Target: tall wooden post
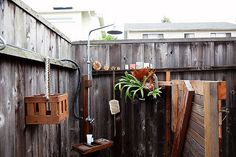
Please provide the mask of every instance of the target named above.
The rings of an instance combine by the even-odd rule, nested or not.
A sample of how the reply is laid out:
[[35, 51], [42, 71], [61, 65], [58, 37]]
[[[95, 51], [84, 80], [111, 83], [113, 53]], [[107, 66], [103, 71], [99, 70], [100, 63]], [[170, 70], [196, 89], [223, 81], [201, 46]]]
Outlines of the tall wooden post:
[[[171, 93], [171, 87], [169, 86], [164, 87], [166, 88], [166, 102], [165, 123], [165, 147], [164, 145], [165, 151], [165, 157], [169, 157], [170, 155], [170, 127], [171, 129], [170, 124], [170, 115]], [[166, 81], [170, 81], [171, 80], [170, 71], [166, 71]]]
[[88, 111], [89, 113], [88, 108], [88, 88], [92, 87], [92, 81], [90, 80], [88, 80], [88, 76], [86, 75], [85, 74], [82, 78], [82, 100], [83, 104], [82, 102], [83, 110], [83, 126], [82, 141], [86, 141], [86, 134], [90, 133], [91, 129], [91, 126], [87, 120], [86, 122], [86, 118], [88, 117]]

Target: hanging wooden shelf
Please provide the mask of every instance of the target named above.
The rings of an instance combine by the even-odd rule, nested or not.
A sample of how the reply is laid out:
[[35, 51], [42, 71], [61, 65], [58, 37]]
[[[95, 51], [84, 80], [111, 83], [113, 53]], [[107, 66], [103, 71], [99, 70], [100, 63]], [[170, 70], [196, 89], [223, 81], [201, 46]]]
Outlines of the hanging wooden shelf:
[[113, 141], [112, 141], [105, 139], [101, 138], [96, 140], [95, 140], [93, 144], [90, 146], [82, 143], [78, 144], [72, 145], [72, 149], [75, 151], [79, 152], [80, 154], [85, 155], [91, 154], [105, 149], [111, 147], [113, 145]]
[[49, 100], [47, 100], [44, 94], [31, 96], [29, 97], [25, 97], [26, 117], [26, 124], [56, 124], [62, 121], [67, 118], [69, 113], [68, 110], [68, 94], [66, 93], [64, 94], [57, 94], [51, 95], [49, 96]]

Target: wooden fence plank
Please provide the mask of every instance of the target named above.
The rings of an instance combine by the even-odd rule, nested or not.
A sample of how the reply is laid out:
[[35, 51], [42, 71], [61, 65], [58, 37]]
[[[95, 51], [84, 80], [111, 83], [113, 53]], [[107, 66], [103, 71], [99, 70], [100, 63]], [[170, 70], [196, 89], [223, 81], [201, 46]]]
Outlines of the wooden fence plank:
[[221, 100], [225, 100], [226, 98], [226, 82], [225, 81], [223, 82], [218, 83], [217, 89], [218, 99]]
[[219, 123], [218, 106], [214, 106], [218, 104], [217, 93], [217, 83], [204, 83], [204, 103], [205, 115], [204, 119], [205, 137], [205, 156], [210, 157], [218, 157], [219, 155], [219, 133], [217, 128], [218, 128]]
[[171, 98], [172, 102], [172, 106], [171, 104], [172, 108], [172, 115], [171, 113], [172, 117], [172, 121], [171, 119], [172, 123], [172, 131], [175, 132], [176, 130], [177, 121], [178, 113], [178, 97], [179, 93], [178, 95], [179, 89], [178, 91], [178, 86], [177, 84], [173, 84], [171, 88], [172, 96], [172, 100]]

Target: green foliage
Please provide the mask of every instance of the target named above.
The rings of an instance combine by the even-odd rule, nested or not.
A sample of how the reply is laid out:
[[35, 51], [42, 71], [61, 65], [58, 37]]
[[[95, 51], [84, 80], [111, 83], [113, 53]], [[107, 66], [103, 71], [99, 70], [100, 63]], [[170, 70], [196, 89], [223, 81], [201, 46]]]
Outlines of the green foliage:
[[160, 96], [161, 91], [159, 90], [162, 88], [155, 88], [154, 90], [149, 92], [147, 96], [153, 96], [156, 100], [157, 96], [161, 97]]
[[125, 99], [126, 101], [128, 97], [131, 100], [137, 99], [141, 100], [145, 100], [145, 94], [148, 90], [148, 92], [147, 96], [152, 96], [156, 99], [158, 95], [159, 97], [161, 92], [160, 89], [162, 88], [155, 88], [155, 89], [151, 91], [145, 87], [145, 83], [147, 79], [145, 76], [143, 82], [140, 81], [135, 77], [131, 74], [130, 74], [126, 71], [124, 76], [121, 76], [121, 79], [115, 84], [114, 89], [114, 90], [119, 89], [121, 93], [125, 95]]
[[102, 34], [101, 40], [111, 41], [112, 40], [117, 40], [117, 38], [111, 35], [110, 35], [103, 31]]
[[164, 16], [162, 20], [160, 21], [163, 23], [171, 23], [171, 21], [169, 17]]

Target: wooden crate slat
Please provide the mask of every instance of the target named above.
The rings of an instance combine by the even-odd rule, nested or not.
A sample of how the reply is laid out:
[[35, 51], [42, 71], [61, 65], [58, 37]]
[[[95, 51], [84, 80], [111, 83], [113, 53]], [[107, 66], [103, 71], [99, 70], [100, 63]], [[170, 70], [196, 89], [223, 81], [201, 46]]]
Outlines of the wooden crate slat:
[[49, 99], [47, 102], [45, 95], [41, 94], [43, 95], [37, 95], [30, 97], [25, 97], [26, 111], [27, 115], [26, 116], [26, 124], [55, 124], [60, 122], [66, 118], [67, 118], [69, 113], [68, 110], [68, 94], [58, 94], [50, 95]]
[[34, 103], [28, 103], [26, 107], [27, 107], [27, 115], [34, 115]]
[[39, 107], [39, 115], [44, 116], [46, 115], [46, 104], [44, 103], [38, 103]]
[[60, 102], [59, 103], [55, 102], [51, 103], [50, 102], [51, 114], [52, 116], [59, 115], [58, 108], [57, 106]]

